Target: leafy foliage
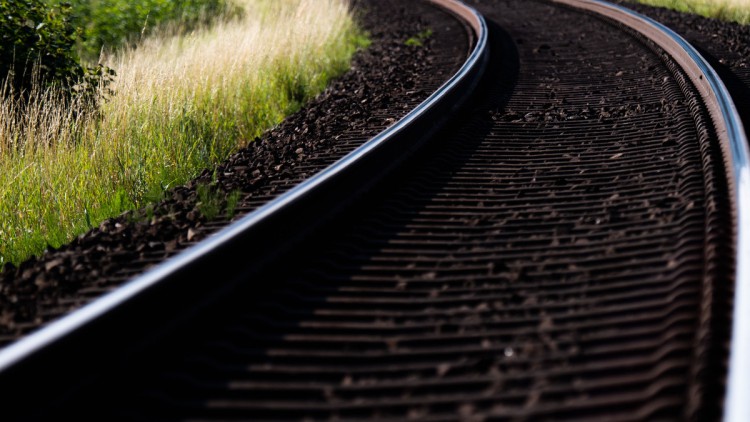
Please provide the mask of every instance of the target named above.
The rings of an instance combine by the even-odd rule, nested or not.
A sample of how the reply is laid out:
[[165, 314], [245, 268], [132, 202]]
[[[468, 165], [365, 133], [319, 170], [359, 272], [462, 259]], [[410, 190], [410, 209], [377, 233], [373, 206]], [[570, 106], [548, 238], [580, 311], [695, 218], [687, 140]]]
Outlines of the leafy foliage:
[[26, 95], [38, 82], [43, 89], [54, 85], [68, 91], [73, 95], [95, 93], [100, 84], [110, 80], [114, 72], [102, 66], [88, 68], [80, 65], [75, 49], [78, 32], [71, 22], [72, 6], [64, 2], [55, 7], [51, 8], [40, 0], [0, 0], [0, 81], [7, 80], [10, 89], [18, 95]]
[[[112, 48], [136, 40], [166, 22], [178, 22], [181, 30], [188, 30], [228, 11], [229, 7], [225, 0], [101, 0], [97, 1], [85, 0], [70, 0], [72, 4], [72, 19], [74, 24], [81, 28], [81, 38], [79, 43], [80, 55], [87, 61], [97, 61], [102, 48]], [[45, 0], [52, 5], [59, 0]]]
[[4, 75], [10, 75], [13, 88], [30, 88], [33, 76], [30, 70], [32, 64], [38, 61], [42, 79], [47, 79], [67, 81], [71, 77], [82, 76], [82, 72], [70, 48], [75, 42], [75, 30], [69, 23], [68, 18], [70, 11], [69, 4], [57, 10], [48, 10], [39, 0], [1, 0], [0, 5], [0, 63], [0, 69]]

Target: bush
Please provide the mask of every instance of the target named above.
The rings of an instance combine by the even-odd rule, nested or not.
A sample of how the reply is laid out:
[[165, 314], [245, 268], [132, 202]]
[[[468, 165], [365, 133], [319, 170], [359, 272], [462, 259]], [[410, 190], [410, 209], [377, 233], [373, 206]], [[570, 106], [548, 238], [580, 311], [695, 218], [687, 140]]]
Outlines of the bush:
[[84, 93], [91, 94], [95, 92], [102, 81], [111, 79], [113, 72], [103, 67], [86, 68], [80, 65], [75, 49], [78, 33], [71, 21], [72, 6], [64, 2], [51, 8], [40, 0], [0, 0], [0, 83], [4, 80], [15, 95], [25, 96], [34, 88], [45, 88], [53, 86], [69, 91], [73, 95]]
[[[189, 29], [211, 18], [222, 14], [228, 10], [227, 2], [223, 0], [103, 0], [96, 1], [85, 0], [71, 0], [73, 5], [73, 22], [82, 29], [79, 51], [85, 61], [97, 61], [102, 48], [110, 49], [139, 38], [153, 29], [167, 22], [178, 22], [182, 30]], [[46, 0], [50, 5], [59, 0]]]

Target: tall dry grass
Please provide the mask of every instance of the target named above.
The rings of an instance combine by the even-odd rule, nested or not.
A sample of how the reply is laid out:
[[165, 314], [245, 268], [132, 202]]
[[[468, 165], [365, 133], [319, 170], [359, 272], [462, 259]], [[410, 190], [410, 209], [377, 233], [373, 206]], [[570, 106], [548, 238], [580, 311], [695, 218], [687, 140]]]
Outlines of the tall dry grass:
[[750, 0], [632, 0], [645, 4], [662, 7], [666, 7], [680, 11], [697, 14], [708, 17], [746, 24], [750, 24]]
[[245, 15], [181, 36], [158, 36], [146, 39], [137, 47], [103, 58], [119, 74], [112, 87], [115, 94], [96, 111], [84, 103], [68, 104], [52, 92], [34, 92], [22, 113], [6, 94], [0, 105], [0, 263], [15, 262], [42, 251], [48, 244], [57, 247], [102, 220], [141, 205], [170, 187], [184, 183], [203, 169], [214, 166], [236, 149], [278, 122], [324, 88], [329, 79], [345, 70], [354, 51], [362, 43], [345, 0], [240, 0]]

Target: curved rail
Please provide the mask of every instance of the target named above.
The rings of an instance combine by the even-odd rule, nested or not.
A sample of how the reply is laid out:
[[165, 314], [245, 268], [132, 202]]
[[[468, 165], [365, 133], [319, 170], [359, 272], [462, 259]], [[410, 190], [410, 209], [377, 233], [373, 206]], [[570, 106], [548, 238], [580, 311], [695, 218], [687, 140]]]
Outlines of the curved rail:
[[[731, 348], [724, 416], [725, 422], [739, 422], [750, 421], [750, 400], [746, 397], [750, 391], [750, 259], [750, 173], [750, 156], [747, 136], [736, 108], [726, 87], [716, 72], [702, 55], [685, 39], [664, 25], [652, 19], [626, 8], [598, 0], [554, 0], [554, 1], [607, 16], [642, 33], [671, 55], [683, 68], [705, 101], [719, 138], [727, 169], [731, 169], [728, 182], [733, 191], [733, 215], [735, 227], [735, 291]], [[644, 23], [648, 30], [642, 30]]]
[[[95, 350], [82, 351], [73, 344], [79, 339], [105, 335], [112, 337], [112, 330], [124, 338], [143, 338], [147, 323], [144, 314], [162, 321], [171, 318], [172, 311], [191, 313], [191, 300], [202, 300], [219, 295], [230, 287], [214, 285], [213, 281], [220, 277], [235, 280], [273, 257], [274, 251], [286, 249], [289, 238], [278, 233], [287, 233], [290, 238], [298, 237], [320, 218], [330, 218], [331, 208], [340, 207], [341, 197], [354, 196], [371, 185], [396, 164], [390, 158], [391, 166], [384, 166], [381, 158], [385, 153], [402, 155], [415, 149], [447, 122], [447, 117], [467, 101], [483, 74], [489, 55], [487, 24], [480, 14], [457, 0], [429, 0], [434, 4], [450, 12], [469, 26], [473, 32], [473, 49], [462, 68], [421, 104], [396, 123], [331, 166], [204, 241], [80, 309], [26, 337], [0, 351], [0, 391], [12, 391], [27, 381], [30, 373], [39, 373], [41, 364], [54, 371], [49, 361], [64, 362], [69, 372], [71, 367], [92, 365], [88, 361], [104, 350], [114, 352], [127, 343], [119, 338], [115, 343], [99, 340], [98, 344], [86, 343]], [[290, 222], [283, 217], [303, 208], [310, 221], [298, 222], [290, 229]], [[264, 245], [262, 250], [242, 254], [258, 243]], [[150, 327], [149, 339], [160, 334]], [[235, 256], [235, 263], [226, 264], [228, 256]], [[221, 274], [216, 275], [217, 264], [220, 269]], [[176, 296], [182, 304], [174, 304]]]

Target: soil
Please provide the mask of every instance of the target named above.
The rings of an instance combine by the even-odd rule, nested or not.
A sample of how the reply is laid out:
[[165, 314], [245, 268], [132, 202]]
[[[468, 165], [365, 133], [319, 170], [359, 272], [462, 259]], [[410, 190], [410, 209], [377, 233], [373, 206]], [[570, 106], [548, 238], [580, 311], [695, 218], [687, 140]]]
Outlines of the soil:
[[[431, 94], [460, 67], [466, 56], [469, 42], [463, 27], [448, 15], [424, 3], [413, 3], [406, 7], [400, 0], [355, 0], [354, 6], [362, 26], [370, 35], [372, 45], [355, 56], [350, 71], [338, 79], [321, 95], [277, 127], [256, 139], [216, 169], [208, 169], [187, 185], [170, 190], [161, 203], [110, 219], [59, 249], [50, 248], [40, 257], [33, 258], [16, 267], [8, 265], [0, 275], [0, 345], [6, 344], [127, 281], [134, 276], [197, 242], [342, 157], [348, 152], [392, 124]], [[216, 195], [221, 211], [219, 216], [209, 221], [205, 216], [197, 191], [199, 186], [208, 186]], [[417, 45], [407, 45], [406, 41], [429, 29], [434, 34]], [[227, 204], [228, 194], [242, 192], [236, 207]]]

